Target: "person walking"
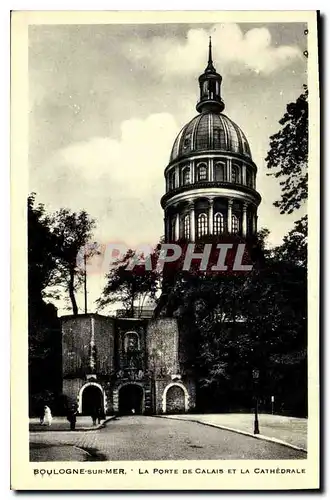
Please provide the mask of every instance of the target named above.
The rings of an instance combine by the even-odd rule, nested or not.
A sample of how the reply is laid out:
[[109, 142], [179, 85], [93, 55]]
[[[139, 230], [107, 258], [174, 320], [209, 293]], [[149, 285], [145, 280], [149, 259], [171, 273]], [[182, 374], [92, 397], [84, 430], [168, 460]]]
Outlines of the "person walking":
[[74, 406], [70, 408], [68, 412], [67, 419], [70, 423], [70, 430], [75, 430], [76, 423], [77, 417], [77, 410], [76, 406]]
[[93, 425], [96, 425], [98, 416], [98, 409], [94, 407], [93, 408], [91, 413], [91, 417], [92, 419]]
[[98, 424], [101, 424], [101, 420], [104, 420], [105, 419], [105, 415], [103, 409], [100, 407], [99, 406], [97, 413]]

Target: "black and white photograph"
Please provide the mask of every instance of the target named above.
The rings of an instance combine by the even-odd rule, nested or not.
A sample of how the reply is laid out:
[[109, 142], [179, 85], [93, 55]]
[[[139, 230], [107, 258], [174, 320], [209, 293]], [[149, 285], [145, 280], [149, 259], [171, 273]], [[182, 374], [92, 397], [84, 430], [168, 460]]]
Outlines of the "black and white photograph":
[[[18, 251], [25, 254], [23, 278], [16, 282], [16, 293], [25, 287], [26, 314], [19, 334], [24, 341], [12, 360], [20, 412], [26, 411], [26, 489], [305, 489], [318, 487], [318, 120], [317, 13], [58, 13], [13, 14], [13, 49], [24, 24], [26, 74], [26, 173], [14, 161], [14, 182], [27, 244]], [[18, 60], [13, 58], [14, 89], [20, 82]]]

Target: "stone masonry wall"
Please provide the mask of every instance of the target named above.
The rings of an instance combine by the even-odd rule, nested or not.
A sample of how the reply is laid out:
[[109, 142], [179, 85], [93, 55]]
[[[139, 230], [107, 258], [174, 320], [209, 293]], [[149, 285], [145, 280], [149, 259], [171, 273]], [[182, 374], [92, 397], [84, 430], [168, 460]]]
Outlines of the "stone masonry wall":
[[147, 344], [148, 368], [157, 376], [155, 377], [177, 374], [179, 369], [178, 362], [178, 328], [176, 319], [172, 318], [161, 318], [150, 322], [147, 328]]
[[76, 378], [84, 378], [87, 373], [90, 373], [89, 361], [90, 355], [90, 345], [92, 330], [92, 317], [94, 321], [94, 334], [96, 350], [96, 373], [102, 376], [109, 376], [114, 366], [114, 320], [104, 316], [87, 314], [89, 315], [67, 316], [61, 317], [62, 329], [62, 371], [63, 377]]
[[108, 377], [114, 368], [114, 320], [105, 316], [93, 315], [94, 319], [94, 330], [96, 350], [96, 373], [101, 376]]
[[69, 377], [72, 378], [83, 378], [88, 370], [90, 340], [91, 334], [91, 317], [88, 315], [80, 315], [76, 316], [65, 316], [61, 318], [62, 330], [62, 370], [63, 378]]
[[73, 378], [71, 379], [64, 379], [63, 382], [63, 393], [68, 399], [69, 404], [78, 403], [78, 397], [79, 391], [83, 385], [84, 384], [84, 380], [79, 378]]

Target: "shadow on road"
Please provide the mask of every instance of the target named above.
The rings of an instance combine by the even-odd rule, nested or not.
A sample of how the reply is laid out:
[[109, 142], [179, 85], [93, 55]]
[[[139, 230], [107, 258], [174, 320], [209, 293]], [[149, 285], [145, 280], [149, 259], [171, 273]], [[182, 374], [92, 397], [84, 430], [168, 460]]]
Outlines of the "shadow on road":
[[51, 445], [44, 443], [30, 443], [30, 462], [65, 461], [85, 461], [89, 462], [100, 461], [105, 461], [106, 457], [96, 449], [92, 448], [84, 448], [68, 445]]

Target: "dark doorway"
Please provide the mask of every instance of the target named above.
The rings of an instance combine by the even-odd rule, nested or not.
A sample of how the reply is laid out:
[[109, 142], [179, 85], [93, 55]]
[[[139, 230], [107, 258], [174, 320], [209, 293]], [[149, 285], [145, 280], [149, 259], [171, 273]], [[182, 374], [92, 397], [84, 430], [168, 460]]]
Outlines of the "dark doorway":
[[102, 392], [100, 388], [94, 385], [89, 385], [83, 390], [82, 395], [82, 414], [91, 416], [95, 411], [95, 409], [101, 409], [103, 414], [104, 411], [103, 396]]
[[134, 384], [128, 384], [124, 386], [119, 390], [119, 414], [124, 415], [141, 414], [142, 412], [143, 394], [143, 390], [141, 386]]
[[176, 385], [174, 385], [168, 389], [166, 396], [166, 413], [184, 413], [185, 411], [185, 397], [184, 390], [180, 387]]

